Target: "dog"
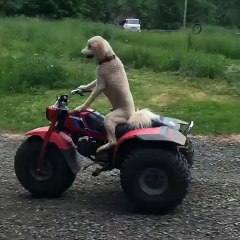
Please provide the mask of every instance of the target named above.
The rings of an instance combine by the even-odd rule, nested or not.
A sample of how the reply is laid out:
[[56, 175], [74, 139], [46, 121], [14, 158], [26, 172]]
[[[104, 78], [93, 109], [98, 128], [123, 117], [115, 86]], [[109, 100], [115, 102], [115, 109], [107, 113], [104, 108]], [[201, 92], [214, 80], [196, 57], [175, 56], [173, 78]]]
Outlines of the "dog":
[[87, 41], [87, 46], [80, 52], [88, 58], [96, 58], [98, 63], [97, 74], [97, 79], [87, 85], [82, 85], [78, 87], [79, 91], [88, 90], [92, 90], [91, 94], [84, 104], [74, 109], [77, 111], [82, 111], [90, 106], [100, 93], [104, 93], [112, 105], [112, 111], [105, 116], [104, 124], [109, 142], [97, 149], [97, 152], [108, 150], [117, 143], [115, 132], [116, 126], [120, 124], [126, 123], [130, 124], [134, 128], [151, 127], [152, 121], [157, 116], [147, 109], [144, 109], [135, 111], [135, 106], [132, 94], [131, 93], [127, 76], [122, 62], [117, 56], [110, 45], [109, 42], [100, 36], [94, 36]]

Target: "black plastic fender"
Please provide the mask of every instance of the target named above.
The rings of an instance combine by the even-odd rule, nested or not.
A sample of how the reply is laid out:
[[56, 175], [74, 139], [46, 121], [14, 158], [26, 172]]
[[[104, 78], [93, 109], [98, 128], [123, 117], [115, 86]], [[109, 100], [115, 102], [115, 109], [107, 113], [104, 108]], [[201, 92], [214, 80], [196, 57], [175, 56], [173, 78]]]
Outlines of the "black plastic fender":
[[80, 171], [81, 167], [81, 164], [82, 156], [79, 154], [74, 146], [73, 146], [66, 150], [60, 150], [60, 151], [64, 157], [69, 167], [74, 174], [76, 174]]
[[138, 138], [138, 139], [146, 141], [167, 141], [175, 143], [181, 145], [185, 145], [186, 141], [186, 136], [176, 129], [171, 128], [166, 126], [163, 126], [159, 128], [159, 133], [155, 134], [157, 133], [152, 134], [150, 133], [148, 134], [147, 130], [146, 133], [143, 132], [135, 136]]

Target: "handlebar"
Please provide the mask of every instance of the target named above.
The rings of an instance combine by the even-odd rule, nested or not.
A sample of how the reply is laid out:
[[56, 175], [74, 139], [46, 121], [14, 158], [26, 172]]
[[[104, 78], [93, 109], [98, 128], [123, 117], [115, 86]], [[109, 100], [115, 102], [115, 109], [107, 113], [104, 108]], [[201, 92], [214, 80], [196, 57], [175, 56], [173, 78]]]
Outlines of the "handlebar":
[[56, 102], [55, 102], [54, 106], [60, 109], [66, 109], [68, 108], [68, 104], [71, 97], [73, 95], [80, 94], [78, 95], [84, 96], [83, 92], [84, 93], [88, 92], [92, 92], [92, 90], [86, 90], [78, 89], [74, 89], [76, 90], [72, 90], [70, 94], [60, 95], [62, 96], [57, 96]]

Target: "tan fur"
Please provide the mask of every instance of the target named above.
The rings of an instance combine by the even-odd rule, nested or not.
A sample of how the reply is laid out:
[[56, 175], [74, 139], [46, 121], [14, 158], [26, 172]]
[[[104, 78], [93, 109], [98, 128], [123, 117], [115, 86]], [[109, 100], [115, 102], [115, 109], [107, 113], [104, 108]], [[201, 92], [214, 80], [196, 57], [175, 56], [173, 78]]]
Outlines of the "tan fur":
[[82, 50], [82, 53], [89, 57], [94, 56], [98, 62], [103, 60], [107, 57], [116, 56], [113, 60], [105, 62], [97, 67], [97, 79], [87, 85], [80, 86], [79, 89], [89, 90], [92, 89], [92, 93], [91, 94], [84, 104], [76, 108], [75, 110], [81, 111], [89, 107], [98, 95], [103, 92], [110, 102], [113, 108], [113, 111], [107, 114], [105, 118], [104, 122], [108, 137], [108, 143], [98, 149], [98, 151], [107, 149], [116, 143], [115, 129], [118, 124], [129, 122], [133, 127], [138, 128], [150, 126], [151, 120], [157, 116], [146, 109], [140, 110], [135, 112], [135, 107], [132, 95], [130, 89], [127, 76], [123, 65], [120, 59], [116, 55], [110, 45], [106, 40], [99, 36], [96, 36], [88, 40], [88, 46]]
[[134, 113], [127, 122], [129, 124], [134, 128], [143, 128], [150, 127], [153, 119], [158, 118], [158, 115], [157, 115], [153, 113], [147, 109], [140, 109], [142, 110], [138, 110], [135, 112]]

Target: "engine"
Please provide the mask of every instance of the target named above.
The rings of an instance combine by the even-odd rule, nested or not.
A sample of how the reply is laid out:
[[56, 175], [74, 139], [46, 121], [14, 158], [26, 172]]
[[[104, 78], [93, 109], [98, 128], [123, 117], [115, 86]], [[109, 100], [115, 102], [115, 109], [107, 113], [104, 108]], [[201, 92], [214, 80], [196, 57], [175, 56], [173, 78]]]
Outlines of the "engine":
[[80, 154], [86, 157], [91, 159], [91, 157], [96, 155], [96, 151], [103, 143], [98, 142], [90, 138], [80, 138], [77, 143], [77, 149], [79, 153]]

